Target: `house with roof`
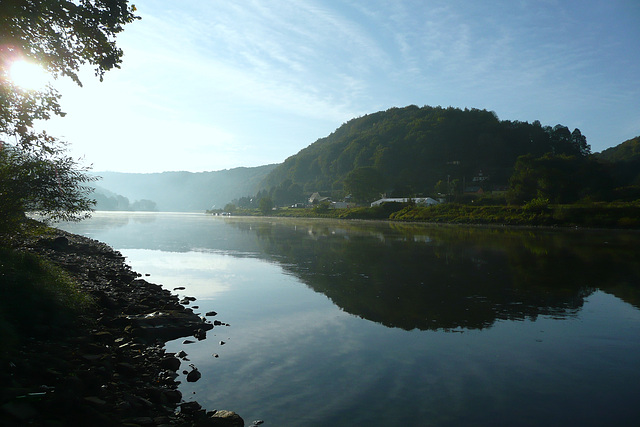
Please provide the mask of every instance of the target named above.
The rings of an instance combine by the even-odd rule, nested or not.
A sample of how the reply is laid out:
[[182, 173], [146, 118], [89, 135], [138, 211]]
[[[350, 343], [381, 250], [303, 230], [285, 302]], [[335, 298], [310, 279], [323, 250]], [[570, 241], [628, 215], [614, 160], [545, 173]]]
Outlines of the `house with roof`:
[[321, 196], [318, 192], [315, 192], [309, 197], [308, 202], [310, 204], [316, 204], [320, 203], [324, 201], [330, 201], [330, 198]]

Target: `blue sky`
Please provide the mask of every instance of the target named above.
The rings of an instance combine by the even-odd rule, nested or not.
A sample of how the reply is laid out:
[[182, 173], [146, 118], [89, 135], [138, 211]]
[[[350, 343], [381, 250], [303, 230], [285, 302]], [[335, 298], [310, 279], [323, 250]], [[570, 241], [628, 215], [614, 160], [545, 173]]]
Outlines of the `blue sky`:
[[56, 81], [67, 117], [46, 124], [50, 132], [69, 141], [71, 156], [84, 158], [97, 171], [154, 172], [170, 170], [206, 171], [279, 163], [351, 119], [369, 113], [412, 104], [492, 110], [503, 120], [540, 121], [545, 125], [561, 124], [581, 130], [596, 153], [640, 134], [640, 1], [636, 0], [530, 0], [479, 1], [471, 0], [180, 0], [134, 0], [141, 20], [127, 26], [117, 41], [125, 52], [122, 69], [109, 72], [101, 84], [88, 72], [80, 89], [69, 82]]

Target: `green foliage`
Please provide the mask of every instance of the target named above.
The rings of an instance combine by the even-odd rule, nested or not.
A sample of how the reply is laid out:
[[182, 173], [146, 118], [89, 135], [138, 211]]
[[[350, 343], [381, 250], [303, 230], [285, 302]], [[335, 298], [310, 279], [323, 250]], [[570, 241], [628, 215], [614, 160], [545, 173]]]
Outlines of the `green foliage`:
[[611, 162], [630, 162], [640, 160], [640, 136], [628, 140], [614, 147], [609, 148], [594, 155], [599, 159]]
[[275, 186], [287, 179], [300, 185], [306, 192], [340, 190], [351, 172], [359, 168], [374, 168], [381, 173], [383, 191], [389, 194], [398, 194], [398, 188], [407, 194], [430, 194], [438, 181], [466, 183], [481, 170], [496, 184], [506, 185], [517, 157], [530, 153], [537, 157], [549, 152], [559, 155], [587, 156], [590, 150], [585, 138], [577, 128], [572, 132], [564, 126], [543, 126], [539, 123], [500, 121], [494, 113], [484, 110], [410, 106], [402, 108], [393, 108], [354, 119], [344, 124], [326, 138], [322, 138], [288, 159], [272, 171], [263, 183], [267, 187]]
[[540, 198], [549, 200], [553, 203], [572, 203], [587, 197], [604, 200], [611, 196], [612, 188], [611, 178], [608, 171], [603, 164], [594, 159], [576, 156], [558, 155], [549, 153], [537, 158], [532, 155], [521, 156], [516, 162], [513, 174], [510, 179], [510, 186], [509, 201], [515, 203], [524, 203], [530, 200]]
[[286, 179], [277, 186], [271, 188], [269, 192], [271, 198], [275, 206], [287, 206], [301, 202], [305, 199], [302, 188], [300, 185], [293, 183], [291, 179]]
[[91, 209], [93, 201], [87, 197], [93, 189], [83, 184], [96, 179], [88, 175], [71, 158], [60, 155], [48, 156], [44, 153], [32, 153], [26, 152], [16, 147], [5, 147], [0, 153], [0, 234], [10, 232], [23, 217], [25, 212], [37, 212], [50, 221], [83, 219]]
[[549, 207], [549, 200], [545, 198], [539, 197], [528, 202], [523, 206], [523, 210], [529, 212], [538, 212], [538, 213], [546, 211]]
[[273, 204], [272, 200], [268, 197], [262, 197], [259, 202], [259, 210], [265, 215], [271, 212], [273, 207]]
[[604, 162], [608, 166], [615, 190], [614, 199], [628, 201], [640, 198], [636, 190], [640, 185], [640, 136], [638, 136], [606, 150], [601, 153], [594, 155], [600, 160]]
[[384, 188], [383, 177], [379, 171], [372, 167], [360, 167], [351, 171], [344, 179], [344, 190], [348, 193], [350, 193], [355, 201], [364, 203], [373, 201], [379, 198]]
[[314, 213], [319, 214], [327, 214], [330, 210], [330, 205], [328, 202], [324, 201], [319, 203], [315, 206], [313, 208]]

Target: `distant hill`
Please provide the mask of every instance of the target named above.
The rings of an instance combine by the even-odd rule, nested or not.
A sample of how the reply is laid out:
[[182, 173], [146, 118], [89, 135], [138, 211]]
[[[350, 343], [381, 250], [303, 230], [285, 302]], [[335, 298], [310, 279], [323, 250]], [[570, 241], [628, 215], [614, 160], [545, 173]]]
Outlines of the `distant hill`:
[[593, 155], [600, 160], [611, 163], [610, 170], [616, 186], [621, 187], [631, 186], [635, 187], [634, 197], [640, 197], [640, 135], [618, 145], [605, 150], [599, 153]]
[[425, 194], [432, 192], [437, 182], [457, 179], [468, 184], [480, 175], [486, 184], [506, 185], [518, 157], [527, 154], [538, 156], [549, 153], [585, 156], [591, 152], [585, 138], [577, 128], [572, 132], [565, 125], [543, 126], [538, 122], [500, 121], [495, 113], [486, 110], [409, 106], [402, 108], [393, 108], [354, 119], [342, 125], [330, 135], [315, 142], [295, 155], [288, 158], [268, 175], [262, 186], [266, 188], [274, 187], [288, 180], [303, 187], [304, 191], [340, 191], [348, 174], [356, 168], [372, 167], [383, 175], [385, 192], [406, 195]]
[[103, 188], [99, 186], [95, 185], [94, 190], [90, 197], [96, 201], [95, 209], [101, 211], [157, 211], [157, 205], [153, 201], [146, 199], [131, 201], [126, 197]]
[[[255, 194], [259, 189], [259, 185], [267, 175], [277, 165], [267, 165], [251, 168], [243, 167], [219, 171], [194, 173], [190, 172], [168, 172], [143, 174], [135, 173], [105, 172], [97, 172], [93, 174], [103, 178], [96, 183], [99, 187], [132, 200], [146, 200], [155, 202], [157, 209], [161, 211], [192, 212], [198, 212], [210, 209], [214, 206], [221, 207], [239, 195]], [[111, 194], [102, 191], [106, 196]]]
[[609, 148], [599, 153], [594, 154], [597, 158], [612, 162], [621, 162], [640, 161], [640, 136], [628, 140], [614, 147]]

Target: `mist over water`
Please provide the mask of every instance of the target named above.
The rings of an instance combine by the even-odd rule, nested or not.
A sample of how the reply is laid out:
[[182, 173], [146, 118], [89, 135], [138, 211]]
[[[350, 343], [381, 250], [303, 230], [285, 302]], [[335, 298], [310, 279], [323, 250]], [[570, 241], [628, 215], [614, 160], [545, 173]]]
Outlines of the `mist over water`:
[[166, 344], [169, 352], [186, 351], [191, 362], [203, 373], [200, 382], [180, 384], [185, 400], [196, 400], [209, 409], [229, 409], [238, 412], [248, 424], [255, 419], [265, 419], [265, 425], [345, 426], [370, 425], [631, 425], [640, 415], [634, 401], [640, 393], [640, 260], [634, 248], [640, 247], [638, 233], [607, 231], [573, 231], [490, 228], [384, 223], [257, 218], [219, 218], [196, 214], [154, 214], [96, 213], [91, 220], [60, 227], [106, 242], [123, 253], [136, 272], [151, 274], [147, 279], [171, 289], [184, 285], [181, 295], [197, 296], [195, 312], [215, 311], [230, 327], [216, 326], [204, 341], [182, 345], [183, 339]]

